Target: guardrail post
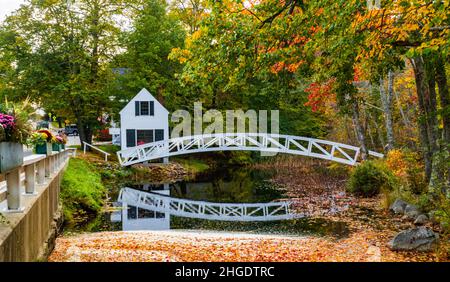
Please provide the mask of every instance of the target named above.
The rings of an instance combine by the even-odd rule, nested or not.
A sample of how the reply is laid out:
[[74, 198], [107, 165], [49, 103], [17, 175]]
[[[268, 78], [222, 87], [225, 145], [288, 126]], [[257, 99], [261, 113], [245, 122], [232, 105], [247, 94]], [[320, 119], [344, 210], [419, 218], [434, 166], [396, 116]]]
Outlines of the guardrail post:
[[21, 206], [20, 180], [20, 172], [19, 168], [17, 168], [7, 173], [6, 172], [7, 194], [7, 207], [8, 211], [22, 211], [23, 209]]
[[46, 159], [42, 159], [44, 160], [40, 160], [37, 164], [37, 183], [39, 184], [43, 184], [45, 181], [45, 165]]
[[35, 194], [35, 180], [36, 168], [34, 163], [25, 167], [25, 193], [28, 194]]
[[45, 160], [44, 159], [45, 163], [45, 177], [49, 178], [51, 174], [51, 156], [47, 156]]

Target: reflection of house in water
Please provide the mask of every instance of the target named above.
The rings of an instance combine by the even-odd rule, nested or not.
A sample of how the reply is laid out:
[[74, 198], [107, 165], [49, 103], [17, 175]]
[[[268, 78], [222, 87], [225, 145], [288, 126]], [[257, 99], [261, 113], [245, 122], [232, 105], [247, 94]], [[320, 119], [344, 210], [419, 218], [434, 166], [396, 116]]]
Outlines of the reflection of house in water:
[[[118, 222], [122, 221], [122, 230], [126, 231], [137, 230], [166, 230], [170, 229], [170, 213], [164, 213], [158, 212], [151, 210], [139, 208], [135, 206], [129, 204], [125, 202], [121, 202], [121, 206], [118, 202], [118, 206], [122, 208], [122, 209], [111, 214], [111, 222]], [[151, 185], [153, 184], [145, 184], [140, 188], [143, 190], [170, 196], [169, 184]]]

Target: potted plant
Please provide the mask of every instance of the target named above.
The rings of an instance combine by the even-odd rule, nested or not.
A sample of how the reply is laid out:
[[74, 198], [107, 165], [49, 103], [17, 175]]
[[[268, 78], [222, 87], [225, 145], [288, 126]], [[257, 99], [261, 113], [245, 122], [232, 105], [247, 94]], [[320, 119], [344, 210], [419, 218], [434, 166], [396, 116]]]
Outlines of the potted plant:
[[34, 152], [37, 154], [41, 154], [50, 155], [52, 151], [52, 143], [53, 135], [47, 130], [39, 130], [39, 131], [32, 133], [28, 141], [29, 145], [34, 147]]
[[57, 151], [57, 152], [61, 151], [60, 143], [59, 142], [57, 136], [53, 136], [51, 143], [52, 145], [52, 151]]
[[26, 101], [20, 108], [7, 103], [0, 105], [0, 173], [7, 172], [16, 168], [23, 164], [23, 147], [31, 131], [31, 127], [29, 126], [28, 119], [29, 113], [25, 111], [27, 106], [29, 106]]
[[[56, 142], [54, 143], [53, 144], [53, 150], [56, 151], [60, 151], [64, 149], [64, 145], [66, 142], [63, 137], [64, 136], [59, 135], [55, 137]], [[56, 149], [58, 150], [55, 150]]]
[[64, 150], [65, 148], [65, 146], [67, 142], [67, 137], [64, 133], [60, 133], [57, 137], [57, 139], [60, 144], [61, 149]]

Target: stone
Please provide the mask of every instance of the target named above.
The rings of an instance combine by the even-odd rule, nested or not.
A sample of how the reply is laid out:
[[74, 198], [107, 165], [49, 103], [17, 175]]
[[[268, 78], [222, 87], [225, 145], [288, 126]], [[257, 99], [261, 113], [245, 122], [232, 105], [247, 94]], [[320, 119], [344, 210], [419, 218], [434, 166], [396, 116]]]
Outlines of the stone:
[[395, 213], [395, 214], [399, 214], [404, 213], [405, 209], [408, 204], [408, 203], [400, 199], [396, 199], [392, 205], [390, 206], [389, 210]]
[[430, 228], [421, 226], [400, 232], [388, 243], [388, 247], [392, 250], [397, 251], [430, 251], [434, 249], [438, 242], [438, 235], [433, 232]]
[[421, 213], [417, 207], [413, 205], [409, 204], [405, 207], [405, 214], [411, 219], [415, 219], [417, 216], [421, 214]]
[[407, 204], [405, 208], [405, 213], [406, 213], [413, 211], [419, 211], [418, 207], [414, 206], [416, 205]]
[[421, 214], [417, 216], [414, 222], [415, 225], [423, 225], [427, 223], [428, 222], [428, 218], [425, 214]]
[[411, 210], [407, 212], [406, 213], [407, 217], [411, 219], [416, 219], [421, 213], [419, 211], [415, 210]]

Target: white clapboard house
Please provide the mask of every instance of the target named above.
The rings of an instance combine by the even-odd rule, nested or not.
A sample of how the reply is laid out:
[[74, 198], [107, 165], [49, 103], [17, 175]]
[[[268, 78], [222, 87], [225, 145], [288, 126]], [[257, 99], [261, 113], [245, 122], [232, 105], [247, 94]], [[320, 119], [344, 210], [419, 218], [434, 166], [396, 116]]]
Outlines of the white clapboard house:
[[120, 112], [120, 128], [111, 128], [110, 133], [113, 137], [114, 143], [118, 144], [120, 139], [120, 145], [122, 150], [144, 144], [162, 140], [167, 140], [169, 136], [168, 110], [153, 97], [149, 91], [144, 88], [132, 99], [128, 103]]

